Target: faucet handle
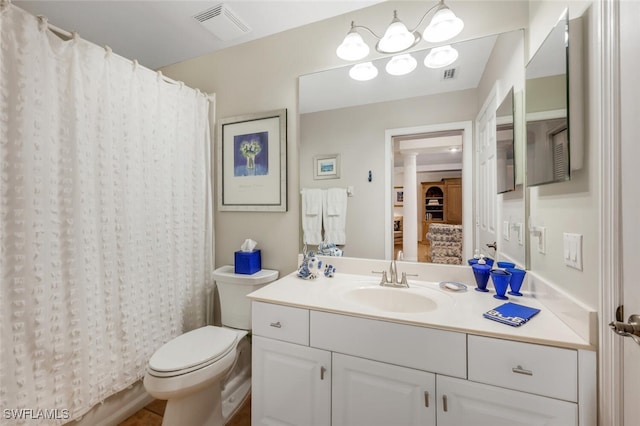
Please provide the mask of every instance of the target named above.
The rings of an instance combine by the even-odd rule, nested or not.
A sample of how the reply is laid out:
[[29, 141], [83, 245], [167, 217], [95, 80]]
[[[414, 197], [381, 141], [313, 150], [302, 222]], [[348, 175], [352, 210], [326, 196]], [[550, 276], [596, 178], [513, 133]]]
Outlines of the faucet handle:
[[407, 276], [417, 277], [419, 275], [417, 274], [407, 274], [406, 272], [402, 272], [401, 281], [399, 284], [404, 286], [409, 287], [408, 281], [407, 280]]
[[391, 281], [388, 280], [387, 271], [383, 270], [384, 271], [372, 271], [372, 273], [379, 274], [381, 274], [382, 275], [380, 284], [387, 284]]

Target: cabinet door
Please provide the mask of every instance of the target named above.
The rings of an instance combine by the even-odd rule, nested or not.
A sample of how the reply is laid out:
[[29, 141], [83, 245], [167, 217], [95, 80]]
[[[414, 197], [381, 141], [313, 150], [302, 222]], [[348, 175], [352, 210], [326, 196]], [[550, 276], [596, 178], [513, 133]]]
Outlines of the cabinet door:
[[333, 353], [332, 426], [392, 426], [431, 426], [436, 424], [435, 393], [435, 374], [334, 353]]
[[578, 426], [577, 404], [487, 385], [438, 375], [437, 377], [438, 403], [437, 426], [460, 426], [464, 425], [485, 426]]
[[448, 184], [446, 187], [446, 214], [445, 219], [447, 223], [454, 224], [462, 224], [462, 186], [459, 184]]
[[330, 400], [331, 396], [331, 356], [330, 352], [304, 346], [254, 336], [252, 340], [252, 425], [289, 426], [329, 426], [331, 422]]

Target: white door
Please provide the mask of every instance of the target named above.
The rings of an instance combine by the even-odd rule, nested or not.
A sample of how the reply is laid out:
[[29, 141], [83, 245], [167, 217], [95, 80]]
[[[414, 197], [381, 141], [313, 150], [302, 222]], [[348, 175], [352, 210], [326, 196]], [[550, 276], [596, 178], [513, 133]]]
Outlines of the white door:
[[[640, 109], [639, 105], [640, 87], [638, 80], [640, 73], [640, 62], [638, 51], [640, 44], [640, 26], [637, 19], [640, 15], [640, 2], [632, 1], [620, 1], [621, 93], [621, 123], [622, 217], [623, 289], [624, 321], [626, 322], [631, 314], [640, 314], [640, 275], [636, 269], [639, 258], [640, 227], [638, 220], [640, 209], [640, 197], [638, 165], [640, 158]], [[640, 405], [637, 400], [640, 393], [640, 345], [627, 336], [624, 340], [624, 361], [623, 366], [624, 388], [624, 426], [640, 425]]]
[[426, 372], [334, 353], [333, 357], [332, 426], [390, 426], [436, 426], [435, 380], [435, 374]]
[[465, 426], [469, 425], [478, 426], [578, 426], [578, 415], [577, 404], [502, 388], [439, 375], [437, 375], [438, 407], [437, 426]]
[[496, 257], [496, 249], [487, 245], [495, 246], [498, 240], [496, 229], [498, 221], [497, 214], [496, 145], [496, 91], [493, 89], [476, 120], [476, 166], [477, 174], [475, 191], [476, 197], [476, 220], [477, 234], [476, 247], [484, 255], [492, 258]]
[[252, 426], [264, 425], [273, 426], [329, 426], [331, 422], [331, 356], [330, 352], [304, 346], [253, 336], [252, 345]]

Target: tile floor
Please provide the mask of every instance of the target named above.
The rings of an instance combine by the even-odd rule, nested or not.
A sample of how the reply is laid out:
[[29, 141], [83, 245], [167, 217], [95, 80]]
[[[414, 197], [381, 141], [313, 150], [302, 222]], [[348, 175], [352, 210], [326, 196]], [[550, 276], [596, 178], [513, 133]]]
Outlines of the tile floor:
[[[160, 400], [154, 400], [154, 401], [118, 425], [121, 426], [161, 426], [163, 416], [166, 403], [166, 401]], [[250, 426], [251, 422], [251, 398], [249, 397], [243, 403], [237, 412], [226, 424], [226, 426]]]

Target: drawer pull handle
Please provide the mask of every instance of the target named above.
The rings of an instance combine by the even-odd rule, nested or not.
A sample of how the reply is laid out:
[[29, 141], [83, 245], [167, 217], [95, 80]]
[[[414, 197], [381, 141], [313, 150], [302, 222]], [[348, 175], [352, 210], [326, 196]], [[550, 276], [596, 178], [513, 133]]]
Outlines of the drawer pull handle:
[[320, 369], [320, 379], [323, 380], [324, 380], [325, 371], [326, 371], [325, 367], [321, 366]]
[[512, 367], [512, 372], [514, 373], [526, 375], [531, 376], [533, 376], [533, 372], [530, 370], [523, 369], [522, 366], [518, 365], [517, 367], [513, 368]]
[[442, 398], [443, 402], [443, 411], [446, 412], [448, 411], [448, 402], [446, 394], [445, 396], [444, 394]]
[[429, 392], [427, 391], [424, 392], [425, 403], [425, 407], [429, 408]]
[[282, 327], [281, 323], [279, 321], [274, 323], [275, 322], [270, 323], [270, 325], [271, 327], [280, 328]]

